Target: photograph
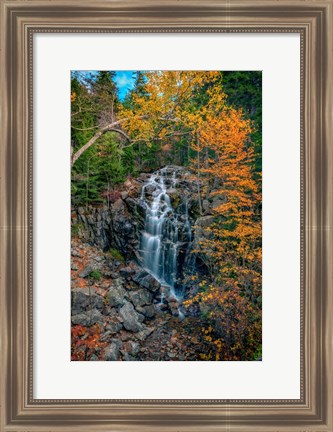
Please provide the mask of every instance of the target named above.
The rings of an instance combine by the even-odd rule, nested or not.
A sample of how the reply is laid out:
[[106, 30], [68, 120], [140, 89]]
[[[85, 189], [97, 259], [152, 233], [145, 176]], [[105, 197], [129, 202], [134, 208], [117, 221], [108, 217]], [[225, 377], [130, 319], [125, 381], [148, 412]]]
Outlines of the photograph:
[[262, 361], [262, 231], [261, 196], [262, 162], [261, 118], [262, 76], [261, 71], [71, 71], [71, 361]]

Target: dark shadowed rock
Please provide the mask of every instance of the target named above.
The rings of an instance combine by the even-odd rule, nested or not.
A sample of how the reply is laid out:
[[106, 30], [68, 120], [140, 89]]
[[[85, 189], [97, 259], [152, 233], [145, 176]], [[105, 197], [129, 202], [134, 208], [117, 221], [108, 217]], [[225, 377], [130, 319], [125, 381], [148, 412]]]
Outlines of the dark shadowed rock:
[[144, 315], [145, 317], [150, 319], [154, 317], [156, 315], [156, 311], [154, 305], [148, 305], [146, 306], [137, 306], [136, 309], [139, 313]]
[[71, 294], [71, 299], [72, 305], [71, 307], [73, 315], [82, 313], [89, 309], [95, 308], [101, 311], [104, 307], [104, 301], [103, 297], [96, 293], [95, 289], [92, 287], [88, 288], [76, 288], [72, 289]]
[[160, 290], [161, 285], [159, 281], [146, 271], [144, 270], [143, 270], [138, 273], [132, 278], [134, 282], [147, 289], [154, 293]]
[[123, 267], [123, 268], [119, 270], [120, 275], [125, 278], [126, 278], [133, 274], [135, 270], [131, 267], [127, 266], [128, 267]]

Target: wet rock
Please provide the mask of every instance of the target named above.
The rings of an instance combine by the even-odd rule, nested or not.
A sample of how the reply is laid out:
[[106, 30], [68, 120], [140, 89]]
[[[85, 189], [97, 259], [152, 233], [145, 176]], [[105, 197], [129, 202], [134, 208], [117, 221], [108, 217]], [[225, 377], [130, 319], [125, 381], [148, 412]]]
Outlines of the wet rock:
[[134, 282], [147, 289], [154, 293], [160, 290], [161, 285], [159, 281], [146, 271], [144, 270], [143, 270], [138, 273], [132, 278]]
[[126, 329], [133, 332], [138, 332], [142, 330], [142, 325], [140, 321], [140, 315], [139, 313], [135, 311], [134, 307], [131, 303], [127, 302], [121, 307], [121, 308], [119, 312], [120, 315], [124, 321], [123, 324], [125, 328]]

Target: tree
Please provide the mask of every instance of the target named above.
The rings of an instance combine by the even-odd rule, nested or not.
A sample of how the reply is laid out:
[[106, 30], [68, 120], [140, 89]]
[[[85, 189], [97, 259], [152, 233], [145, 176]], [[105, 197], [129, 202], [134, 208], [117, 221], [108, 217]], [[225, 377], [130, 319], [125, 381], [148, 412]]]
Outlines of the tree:
[[191, 97], [197, 89], [208, 82], [220, 79], [219, 72], [185, 72], [165, 71], [163, 72], [147, 72], [145, 76], [147, 81], [144, 85], [144, 91], [132, 94], [132, 106], [119, 109], [117, 119], [110, 113], [102, 118], [94, 128], [95, 132], [88, 141], [73, 154], [72, 161], [72, 166], [83, 153], [87, 150], [105, 133], [111, 131], [118, 133], [123, 139], [122, 147], [131, 146], [137, 141], [146, 142], [148, 146], [155, 140], [164, 140], [172, 136], [181, 136], [192, 132], [188, 125], [188, 112], [191, 108]]
[[248, 137], [251, 132], [250, 121], [244, 118], [242, 111], [218, 102], [221, 98], [219, 91], [212, 88], [210, 102], [203, 108], [206, 113], [203, 121], [197, 131], [198, 138], [193, 147], [202, 156], [199, 170], [214, 187], [210, 187], [213, 196], [218, 199], [215, 208], [215, 222], [205, 229], [206, 235], [201, 236], [197, 246], [197, 253], [207, 258], [212, 264], [211, 281], [201, 285], [202, 291], [185, 303], [189, 307], [197, 305], [207, 318], [203, 323], [203, 332], [205, 336], [205, 343], [209, 345], [205, 356], [217, 360], [252, 359], [260, 346], [261, 328], [261, 203], [260, 184], [253, 177], [254, 149], [248, 145]]

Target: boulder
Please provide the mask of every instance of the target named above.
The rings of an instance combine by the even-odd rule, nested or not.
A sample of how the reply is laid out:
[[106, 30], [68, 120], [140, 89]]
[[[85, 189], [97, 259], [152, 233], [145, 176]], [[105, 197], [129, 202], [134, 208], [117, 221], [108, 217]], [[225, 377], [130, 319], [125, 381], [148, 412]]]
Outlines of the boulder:
[[143, 328], [141, 323], [140, 322], [140, 315], [139, 313], [135, 311], [134, 306], [129, 302], [125, 302], [125, 303], [121, 308], [119, 312], [120, 315], [123, 320], [123, 324], [124, 328], [130, 331], [134, 332], [138, 332], [142, 330]]
[[142, 270], [139, 272], [132, 278], [134, 282], [154, 293], [160, 290], [161, 285], [159, 281], [152, 276], [151, 274], [144, 270]]
[[156, 329], [153, 327], [145, 327], [135, 335], [136, 338], [141, 341], [143, 341]]
[[145, 289], [141, 289], [137, 291], [132, 291], [129, 293], [129, 297], [134, 306], [142, 306], [146, 305], [151, 304], [152, 300], [152, 294], [147, 290]]
[[119, 321], [113, 320], [111, 321], [109, 321], [106, 326], [106, 330], [112, 334], [116, 334], [121, 330], [123, 326], [122, 325]]
[[88, 264], [79, 274], [79, 277], [84, 278], [88, 277], [91, 272], [96, 269], [96, 264], [94, 263], [90, 263], [92, 264]]
[[126, 266], [128, 267], [124, 267], [119, 270], [120, 275], [125, 278], [126, 278], [133, 274], [135, 271], [132, 267]]
[[96, 308], [94, 309], [103, 310], [104, 306], [104, 299], [101, 295], [97, 294], [94, 288], [90, 287], [91, 288], [75, 288], [71, 290], [71, 309], [73, 315], [83, 313], [84, 313], [86, 310]]
[[108, 304], [112, 307], [117, 307], [121, 306], [125, 303], [126, 299], [126, 291], [121, 285], [117, 284], [116, 285], [116, 286], [111, 285], [109, 288], [107, 295]]
[[109, 347], [107, 347], [104, 351], [103, 359], [106, 361], [115, 361], [119, 360], [119, 352], [122, 347], [122, 342], [118, 340], [113, 339], [112, 342]]
[[103, 317], [101, 313], [96, 309], [87, 312], [74, 315], [71, 317], [71, 321], [73, 325], [90, 326], [94, 325], [95, 324], [103, 324]]
[[123, 344], [124, 350], [130, 355], [134, 355], [138, 354], [140, 350], [140, 346], [139, 343], [135, 342], [131, 340], [129, 340]]
[[211, 226], [214, 221], [215, 217], [210, 215], [208, 216], [204, 216], [197, 219], [195, 223], [196, 226], [202, 228], [206, 228]]
[[143, 315], [147, 318], [151, 319], [152, 318], [156, 315], [156, 311], [154, 305], [150, 304], [152, 305], [142, 306], [137, 306], [136, 309], [139, 313]]

